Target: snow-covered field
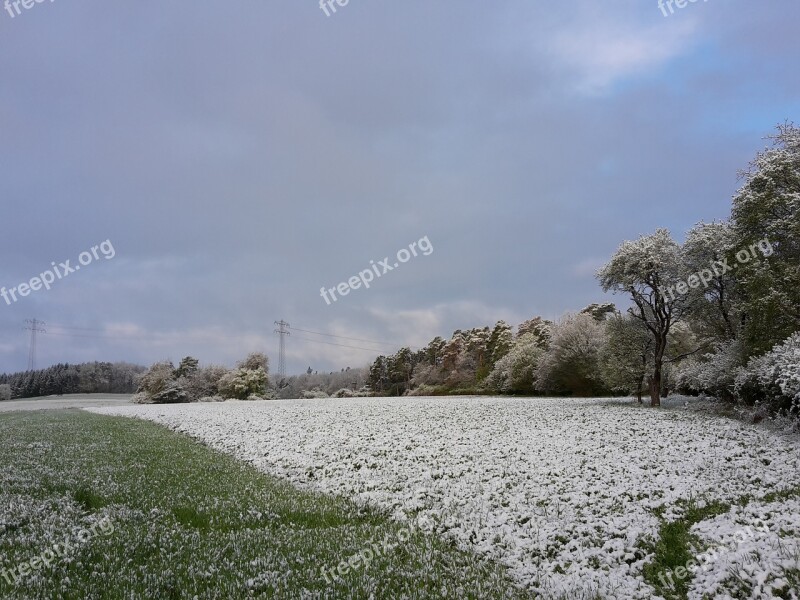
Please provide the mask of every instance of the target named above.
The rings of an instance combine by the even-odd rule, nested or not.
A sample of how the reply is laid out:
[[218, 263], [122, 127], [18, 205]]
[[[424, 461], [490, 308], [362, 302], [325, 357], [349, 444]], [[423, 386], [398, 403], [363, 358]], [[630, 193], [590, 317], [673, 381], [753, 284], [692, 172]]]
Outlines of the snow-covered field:
[[[746, 496], [761, 498], [767, 493], [800, 486], [800, 442], [757, 427], [681, 410], [655, 410], [599, 400], [481, 398], [375, 398], [101, 408], [93, 412], [150, 419], [193, 436], [298, 485], [345, 496], [389, 510], [400, 520], [423, 515], [435, 521], [438, 533], [507, 564], [519, 582], [546, 598], [650, 598], [658, 595], [643, 579], [642, 568], [652, 558], [645, 543], [658, 538], [659, 514], [668, 520], [680, 517], [686, 500], [736, 502]], [[693, 532], [709, 544], [724, 544], [733, 532], [758, 518], [761, 529], [697, 574], [689, 597], [724, 597], [732, 579], [745, 573], [767, 597], [771, 585], [781, 587], [784, 571], [797, 568], [800, 533], [796, 500], [773, 499], [770, 505], [753, 504], [694, 526]]]

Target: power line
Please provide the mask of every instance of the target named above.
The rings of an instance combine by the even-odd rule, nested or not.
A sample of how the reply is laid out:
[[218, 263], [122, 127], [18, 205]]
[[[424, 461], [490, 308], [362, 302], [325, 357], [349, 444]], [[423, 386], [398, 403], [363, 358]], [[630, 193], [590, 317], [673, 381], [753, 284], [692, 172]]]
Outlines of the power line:
[[[51, 325], [48, 330], [47, 334], [66, 337], [91, 338], [100, 339], [123, 339], [142, 341], [152, 340], [150, 337], [139, 335], [129, 335], [110, 332], [106, 329], [57, 325]], [[88, 332], [86, 333], [72, 333], [73, 331], [80, 332]]]
[[398, 347], [402, 347], [402, 344], [395, 343], [379, 342], [380, 341], [366, 339], [349, 337], [319, 332], [292, 327], [291, 330], [307, 333], [328, 337], [350, 340], [351, 341], [356, 341], [370, 343], [387, 346]]
[[[146, 341], [156, 341], [153, 336], [118, 333], [110, 332], [106, 329], [76, 327], [72, 327], [57, 325], [51, 325], [46, 333], [50, 335], [69, 337], [117, 340]], [[85, 332], [90, 333], [72, 333], [72, 331]]]
[[[182, 335], [182, 332], [155, 333], [151, 334], [147, 332], [128, 334], [121, 332], [117, 333], [108, 329], [74, 327], [70, 327], [58, 325], [49, 325], [47, 335], [56, 335], [68, 337], [87, 337], [103, 339], [138, 340], [169, 341], [161, 338], [170, 335]], [[216, 333], [212, 334], [214, 338], [237, 339], [241, 339], [242, 336], [230, 335], [223, 336]], [[85, 332], [89, 333], [72, 333], [72, 331]]]
[[366, 348], [328, 342], [295, 336], [293, 339], [305, 341], [313, 343], [322, 344], [340, 347], [354, 349], [369, 351], [375, 353], [380, 353], [381, 350], [373, 348]]
[[107, 330], [97, 328], [77, 327], [69, 326], [55, 325], [51, 325], [51, 327], [62, 330], [90, 331], [100, 332], [104, 332]]
[[139, 337], [115, 335], [114, 334], [106, 335], [89, 335], [52, 331], [47, 331], [45, 334], [59, 336], [94, 339], [120, 341], [130, 340], [131, 341], [159, 341], [152, 338], [146, 337]]

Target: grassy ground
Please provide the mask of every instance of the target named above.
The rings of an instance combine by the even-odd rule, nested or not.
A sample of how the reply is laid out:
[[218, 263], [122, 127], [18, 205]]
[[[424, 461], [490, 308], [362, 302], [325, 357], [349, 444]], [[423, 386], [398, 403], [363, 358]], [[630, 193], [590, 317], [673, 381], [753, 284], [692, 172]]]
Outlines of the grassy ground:
[[[303, 492], [159, 426], [142, 421], [100, 416], [74, 410], [0, 414], [0, 599], [231, 598], [526, 598], [511, 584], [503, 571], [418, 530], [404, 544], [403, 526], [346, 501]], [[322, 572], [388, 538], [394, 548], [377, 552], [370, 566], [358, 565], [343, 577], [325, 577]]]
[[[644, 569], [644, 579], [662, 596], [667, 600], [686, 600], [693, 577], [691, 572], [682, 577], [677, 574], [676, 570], [684, 567], [706, 549], [700, 540], [691, 533], [692, 526], [703, 521], [728, 512], [733, 504], [715, 501], [703, 502], [701, 506], [694, 502], [687, 502], [682, 518], [672, 521], [663, 521], [660, 528], [658, 541], [652, 546], [653, 559]], [[800, 497], [800, 487], [792, 487], [766, 494], [758, 500], [767, 503]], [[779, 598], [790, 598], [787, 591], [800, 589], [800, 570], [787, 567], [784, 573], [787, 582], [786, 593]], [[745, 506], [756, 498], [746, 496], [738, 499], [736, 504]], [[752, 598], [750, 590], [744, 591], [737, 598]]]

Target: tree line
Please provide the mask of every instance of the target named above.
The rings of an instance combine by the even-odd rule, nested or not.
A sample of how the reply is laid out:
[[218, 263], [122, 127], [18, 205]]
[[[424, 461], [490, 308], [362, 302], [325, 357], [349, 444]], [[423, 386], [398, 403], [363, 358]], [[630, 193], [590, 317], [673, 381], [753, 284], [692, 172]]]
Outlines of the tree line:
[[633, 394], [641, 401], [646, 394], [654, 407], [672, 390], [764, 405], [782, 412], [800, 413], [800, 130], [793, 124], [780, 125], [769, 143], [740, 174], [742, 185], [733, 198], [731, 213], [726, 220], [695, 225], [680, 244], [665, 228], [623, 243], [597, 275], [602, 290], [619, 295], [630, 307], [619, 312], [613, 304], [595, 304], [553, 323], [538, 316], [514, 328], [501, 320], [494, 326], [455, 332], [448, 341], [438, 337], [416, 353], [405, 347], [393, 355], [378, 357], [369, 369], [369, 384], [376, 393], [392, 395], [478, 393], [543, 394], [592, 396], [609, 393]]
[[145, 371], [144, 367], [127, 363], [90, 362], [81, 364], [59, 364], [43, 369], [0, 375], [0, 386], [8, 386], [7, 394], [9, 398], [28, 398], [53, 395], [104, 393], [126, 394], [135, 392], [138, 385], [138, 378]]

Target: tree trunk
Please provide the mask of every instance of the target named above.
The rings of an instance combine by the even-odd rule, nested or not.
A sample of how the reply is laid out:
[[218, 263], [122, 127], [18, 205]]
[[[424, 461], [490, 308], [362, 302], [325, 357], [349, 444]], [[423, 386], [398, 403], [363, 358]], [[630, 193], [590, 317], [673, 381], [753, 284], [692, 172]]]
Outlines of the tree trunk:
[[653, 374], [650, 380], [651, 407], [661, 407], [661, 397], [663, 374], [662, 375], [664, 357], [667, 345], [667, 338], [668, 330], [657, 336], [654, 354], [654, 365]]
[[661, 385], [662, 377], [660, 365], [657, 365], [651, 378], [650, 383], [651, 407], [660, 407], [661, 403]]
[[637, 390], [637, 398], [638, 404], [643, 404], [643, 385], [645, 376], [643, 372], [640, 378], [638, 383]]

